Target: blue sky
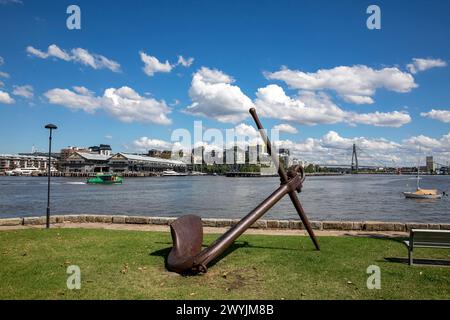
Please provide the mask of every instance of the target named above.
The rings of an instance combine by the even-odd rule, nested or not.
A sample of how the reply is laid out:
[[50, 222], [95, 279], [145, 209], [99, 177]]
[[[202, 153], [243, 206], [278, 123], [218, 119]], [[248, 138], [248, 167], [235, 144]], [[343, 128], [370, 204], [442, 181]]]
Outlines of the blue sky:
[[[397, 161], [406, 155], [413, 157], [416, 145], [446, 162], [450, 153], [447, 144], [449, 137], [450, 82], [449, 1], [113, 1], [62, 1], [0, 0], [0, 63], [0, 71], [9, 75], [0, 77], [0, 92], [4, 93], [0, 105], [0, 153], [28, 152], [34, 144], [40, 150], [46, 150], [47, 134], [43, 128], [48, 121], [59, 125], [54, 142], [57, 149], [70, 145], [87, 146], [103, 143], [111, 144], [115, 151], [136, 151], [154, 146], [155, 141], [170, 141], [171, 131], [177, 128], [193, 129], [193, 120], [202, 120], [205, 127], [222, 129], [254, 124], [236, 106], [255, 105], [268, 128], [281, 124], [287, 124], [297, 129], [298, 133], [281, 132], [281, 137], [299, 156], [321, 154], [318, 161], [333, 157], [333, 150], [357, 140], [368, 149], [387, 158], [395, 154]], [[74, 48], [81, 48], [97, 58], [101, 56], [120, 65], [119, 72], [98, 63], [93, 67], [74, 52]], [[66, 26], [66, 7], [76, 3], [81, 9], [81, 30], [69, 30]], [[376, 3], [381, 9], [381, 30], [369, 30], [366, 26], [366, 7]], [[139, 53], [158, 59], [160, 68], [167, 59], [170, 72], [145, 73], [143, 69], [146, 65]], [[111, 106], [115, 98], [129, 98], [131, 93], [121, 87], [131, 89], [147, 118], [132, 110], [133, 104]], [[49, 45], [54, 45], [68, 55], [66, 60], [47, 53]], [[336, 77], [356, 77], [365, 82], [355, 89], [359, 79], [335, 83]], [[184, 66], [177, 63], [179, 55], [194, 59], [192, 64]], [[323, 113], [308, 120], [303, 113], [318, 111]], [[159, 112], [170, 121], [153, 121]], [[276, 95], [281, 92], [290, 100], [278, 101]], [[113, 97], [105, 98], [105, 90], [111, 88]], [[208, 71], [213, 71], [214, 80], [206, 80]], [[74, 87], [87, 88], [91, 93], [76, 91]], [[298, 85], [297, 76], [309, 76]], [[39, 50], [41, 56], [30, 52], [29, 47]], [[143, 137], [147, 138], [142, 145], [134, 142]], [[194, 74], [200, 75], [199, 82], [194, 84]], [[336, 113], [330, 121], [328, 109]], [[286, 74], [276, 73], [283, 69], [291, 72]], [[227, 77], [235, 81], [219, 82]], [[91, 103], [93, 108], [87, 109], [85, 102]], [[422, 59], [413, 66], [413, 59]]]

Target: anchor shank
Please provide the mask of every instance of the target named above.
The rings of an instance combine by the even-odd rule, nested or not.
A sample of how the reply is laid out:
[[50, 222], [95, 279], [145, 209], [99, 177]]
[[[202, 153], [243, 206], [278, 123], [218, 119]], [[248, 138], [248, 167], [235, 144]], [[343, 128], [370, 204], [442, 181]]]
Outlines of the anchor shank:
[[251, 107], [250, 112], [255, 122], [260, 133], [261, 137], [265, 144], [267, 148], [267, 152], [272, 158], [272, 160], [275, 166], [278, 170], [278, 173], [280, 177], [282, 183], [286, 183], [288, 181], [288, 177], [285, 171], [283, 166], [280, 162], [278, 156], [276, 152], [274, 154], [272, 151], [272, 146], [270, 141], [267, 136], [266, 132], [261, 123], [255, 109]]
[[[279, 162], [278, 156], [276, 152], [274, 154], [272, 151], [272, 146], [270, 141], [267, 136], [266, 132], [263, 127], [256, 112], [255, 108], [251, 108], [249, 111], [253, 118], [259, 131], [262, 138], [267, 147], [267, 151], [271, 156], [275, 165], [278, 169], [278, 173], [280, 177], [281, 183], [285, 183], [288, 181], [288, 177], [284, 169], [283, 164]], [[319, 244], [309, 221], [304, 211], [296, 193], [293, 191], [288, 194], [301, 220], [313, 242], [317, 250], [320, 250]]]
[[220, 237], [211, 245], [200, 253], [195, 259], [194, 265], [201, 265], [205, 266], [219, 256], [241, 235], [252, 225], [259, 219], [281, 199], [287, 194], [295, 189], [301, 182], [300, 177], [293, 178], [287, 184], [283, 184], [238, 223]]

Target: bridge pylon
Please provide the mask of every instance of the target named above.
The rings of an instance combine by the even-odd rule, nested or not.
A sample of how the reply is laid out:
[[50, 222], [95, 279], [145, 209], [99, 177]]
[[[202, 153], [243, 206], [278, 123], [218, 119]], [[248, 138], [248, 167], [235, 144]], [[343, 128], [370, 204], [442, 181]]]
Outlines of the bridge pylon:
[[351, 171], [352, 174], [357, 174], [359, 169], [358, 162], [356, 147], [356, 145], [354, 142], [353, 147], [352, 154]]

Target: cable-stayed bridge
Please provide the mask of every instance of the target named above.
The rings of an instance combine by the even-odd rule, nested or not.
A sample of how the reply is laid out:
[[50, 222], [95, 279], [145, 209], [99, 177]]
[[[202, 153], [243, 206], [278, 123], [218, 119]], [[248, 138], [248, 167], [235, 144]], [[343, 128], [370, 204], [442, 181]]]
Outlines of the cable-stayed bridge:
[[353, 144], [351, 148], [342, 150], [343, 152], [338, 154], [334, 154], [336, 157], [341, 158], [343, 163], [319, 163], [318, 165], [322, 167], [335, 168], [350, 169], [352, 173], [358, 173], [359, 170], [396, 170], [396, 166], [394, 160], [391, 160], [393, 164], [389, 165], [384, 161], [377, 158], [355, 144]]

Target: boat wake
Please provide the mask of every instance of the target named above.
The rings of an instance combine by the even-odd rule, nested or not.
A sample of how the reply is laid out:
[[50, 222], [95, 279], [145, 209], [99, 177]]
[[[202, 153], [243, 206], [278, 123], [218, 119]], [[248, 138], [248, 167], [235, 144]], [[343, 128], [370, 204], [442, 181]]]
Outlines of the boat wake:
[[84, 185], [87, 183], [83, 182], [67, 182], [64, 184], [75, 185]]

